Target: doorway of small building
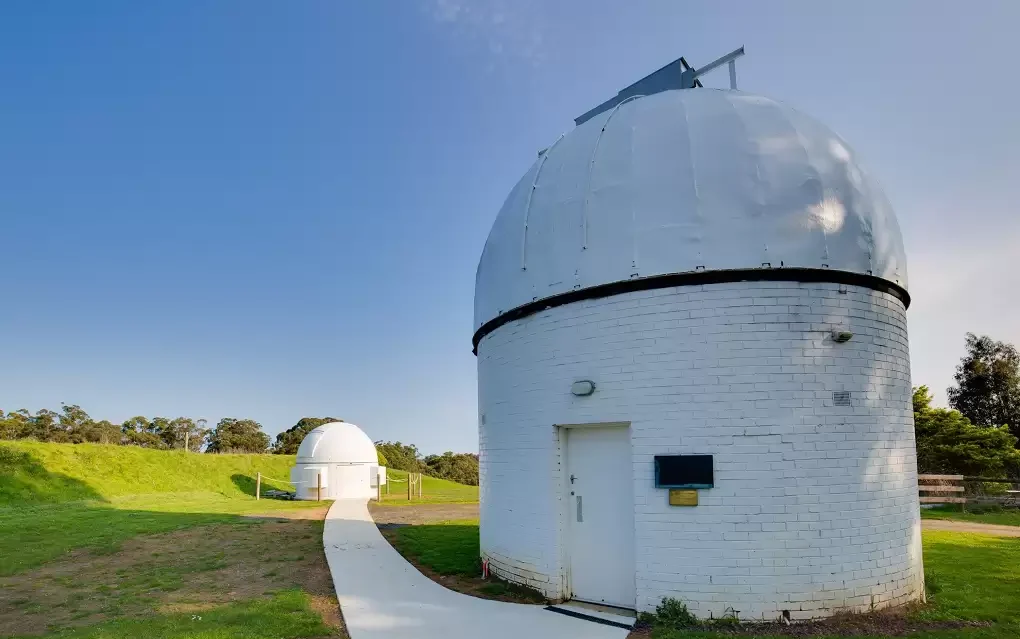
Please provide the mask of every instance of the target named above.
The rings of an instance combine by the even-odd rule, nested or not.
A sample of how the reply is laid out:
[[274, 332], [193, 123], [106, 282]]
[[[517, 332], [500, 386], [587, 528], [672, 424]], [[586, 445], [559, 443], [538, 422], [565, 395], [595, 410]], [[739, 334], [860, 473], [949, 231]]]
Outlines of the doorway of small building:
[[629, 423], [560, 426], [565, 475], [565, 563], [568, 575], [568, 590], [573, 600], [631, 609], [636, 607], [633, 471]]

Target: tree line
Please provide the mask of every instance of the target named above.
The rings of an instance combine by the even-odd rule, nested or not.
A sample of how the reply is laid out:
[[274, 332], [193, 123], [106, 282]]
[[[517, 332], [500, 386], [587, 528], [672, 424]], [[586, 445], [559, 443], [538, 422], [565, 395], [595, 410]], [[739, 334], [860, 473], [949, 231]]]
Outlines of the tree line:
[[62, 405], [59, 411], [42, 409], [35, 413], [22, 409], [6, 413], [0, 409], [0, 440], [29, 439], [58, 443], [93, 443], [129, 445], [158, 449], [186, 449], [196, 452], [223, 453], [263, 453], [270, 446], [270, 440], [258, 422], [249, 419], [223, 418], [214, 427], [208, 428], [206, 420], [183, 417], [172, 418], [135, 416], [118, 425], [105, 420], [95, 421], [79, 405]]
[[927, 385], [913, 388], [913, 405], [918, 472], [935, 474], [958, 474], [989, 477], [1020, 477], [1020, 451], [1016, 448], [1020, 437], [1020, 355], [1013, 345], [969, 333], [966, 337], [966, 353], [955, 370], [953, 386], [947, 389], [950, 409], [932, 407], [932, 396]]
[[[62, 405], [59, 411], [42, 409], [35, 413], [22, 409], [6, 413], [0, 409], [0, 440], [33, 439], [44, 442], [67, 443], [93, 443], [129, 445], [158, 449], [187, 449], [193, 452], [218, 453], [254, 453], [295, 454], [306, 434], [319, 425], [344, 420], [333, 417], [303, 417], [293, 426], [279, 433], [272, 443], [259, 422], [251, 419], [223, 418], [211, 429], [204, 419], [135, 416], [119, 424], [93, 419], [78, 405]], [[422, 456], [415, 446], [389, 442], [376, 442], [380, 463], [396, 469], [422, 473], [471, 485], [478, 485], [478, 455], [447, 452], [441, 455]]]
[[414, 445], [403, 444], [399, 442], [376, 442], [377, 450], [386, 457], [389, 467], [410, 472], [418, 472], [468, 485], [479, 485], [479, 459], [477, 454], [445, 452], [440, 455], [435, 454], [422, 456]]
[[[934, 407], [928, 386], [914, 388], [913, 403], [918, 472], [940, 473], [995, 477], [1020, 477], [1020, 450], [1016, 449], [1020, 434], [1020, 354], [1013, 345], [968, 333], [966, 337], [966, 353], [955, 370], [954, 385], [947, 390], [950, 409]], [[295, 454], [305, 435], [320, 424], [343, 420], [332, 417], [302, 417], [295, 425], [279, 433], [273, 442], [255, 419], [224, 418], [211, 428], [204, 419], [135, 416], [119, 424], [93, 419], [78, 405], [62, 405], [59, 411], [43, 409], [35, 413], [22, 409], [0, 414], [0, 439], [34, 439], [47, 442], [123, 444], [162, 449], [188, 449], [194, 452]], [[478, 455], [448, 452], [423, 456], [413, 444], [376, 441], [381, 463], [395, 469], [423, 473], [471, 485], [478, 485]]]

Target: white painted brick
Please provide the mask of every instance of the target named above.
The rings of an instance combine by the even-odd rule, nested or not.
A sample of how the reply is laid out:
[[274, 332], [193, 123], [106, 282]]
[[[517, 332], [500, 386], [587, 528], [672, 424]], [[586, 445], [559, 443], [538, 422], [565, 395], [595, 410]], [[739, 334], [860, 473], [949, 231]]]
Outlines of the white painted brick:
[[[631, 293], [556, 307], [505, 325], [485, 337], [478, 347], [481, 487], [481, 548], [496, 573], [560, 599], [569, 595], [562, 524], [563, 484], [559, 439], [555, 425], [629, 421], [634, 469], [637, 608], [650, 611], [665, 596], [681, 598], [697, 616], [721, 616], [730, 607], [746, 618], [773, 618], [788, 609], [796, 620], [905, 603], [920, 597], [923, 589], [906, 321], [900, 300], [866, 288], [820, 283], [758, 282], [682, 287]], [[670, 453], [715, 454], [716, 488], [701, 491], [697, 508], [669, 508], [664, 491], [653, 488], [652, 457]], [[592, 397], [578, 398], [568, 392], [576, 379], [594, 379], [598, 389]], [[836, 345], [828, 335], [837, 325], [855, 332], [852, 341]], [[832, 391], [852, 391], [851, 408], [832, 406]]]

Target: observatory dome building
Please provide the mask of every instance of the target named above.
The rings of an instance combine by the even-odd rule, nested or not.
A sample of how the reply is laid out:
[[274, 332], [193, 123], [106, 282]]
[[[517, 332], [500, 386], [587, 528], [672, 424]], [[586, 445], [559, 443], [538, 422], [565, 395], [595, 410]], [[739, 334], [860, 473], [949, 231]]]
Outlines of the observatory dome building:
[[503, 578], [535, 587], [553, 599], [574, 599], [649, 611], [665, 597], [680, 598], [698, 617], [810, 618], [895, 605], [922, 598], [923, 576], [907, 332], [907, 269], [900, 232], [890, 204], [844, 140], [820, 123], [772, 99], [730, 90], [694, 89], [662, 90], [624, 98], [590, 116], [544, 151], [510, 193], [492, 228], [477, 269], [473, 339], [478, 365], [481, 486], [481, 548], [491, 570]]
[[298, 499], [317, 499], [321, 482], [321, 499], [361, 498], [366, 499], [376, 496], [377, 481], [382, 480], [385, 484], [385, 468], [379, 467], [376, 449], [370, 438], [356, 425], [344, 422], [331, 422], [319, 426], [309, 432], [302, 441], [297, 452], [296, 464], [291, 473], [291, 481], [297, 485], [296, 494]]

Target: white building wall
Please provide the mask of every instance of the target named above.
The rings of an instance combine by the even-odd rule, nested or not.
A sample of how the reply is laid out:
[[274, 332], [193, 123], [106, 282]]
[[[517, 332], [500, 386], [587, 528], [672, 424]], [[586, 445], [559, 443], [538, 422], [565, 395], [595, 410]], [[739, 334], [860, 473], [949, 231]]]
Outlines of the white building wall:
[[[666, 596], [682, 599], [698, 617], [721, 616], [734, 609], [743, 618], [775, 618], [787, 609], [794, 618], [820, 617], [844, 609], [864, 610], [918, 600], [924, 591], [905, 309], [897, 297], [865, 288], [822, 283], [749, 282], [660, 289], [568, 304], [504, 325], [482, 339], [478, 349], [481, 486], [481, 548], [497, 575], [536, 587], [554, 599], [567, 596], [561, 531], [563, 489], [556, 424], [630, 421], [634, 466], [637, 608], [649, 611]], [[653, 455], [679, 453], [714, 454], [716, 487], [701, 491], [697, 508], [669, 507], [665, 490], [653, 488]], [[579, 379], [593, 379], [598, 389], [590, 398], [570, 395], [570, 383]], [[852, 391], [852, 407], [833, 406], [832, 391]], [[851, 330], [854, 338], [841, 345], [831, 340], [832, 329]]]
[[293, 482], [302, 482], [296, 485], [296, 495], [297, 499], [312, 500], [316, 499], [318, 493], [317, 474], [322, 473], [322, 499], [344, 499], [348, 498], [369, 499], [377, 496], [376, 489], [371, 486], [371, 477], [377, 466], [370, 464], [297, 464], [292, 470], [291, 477]]

